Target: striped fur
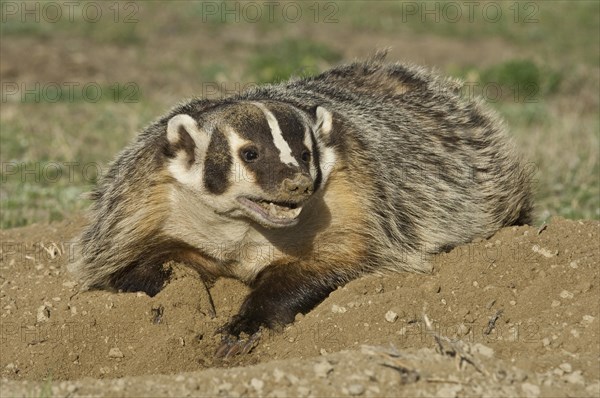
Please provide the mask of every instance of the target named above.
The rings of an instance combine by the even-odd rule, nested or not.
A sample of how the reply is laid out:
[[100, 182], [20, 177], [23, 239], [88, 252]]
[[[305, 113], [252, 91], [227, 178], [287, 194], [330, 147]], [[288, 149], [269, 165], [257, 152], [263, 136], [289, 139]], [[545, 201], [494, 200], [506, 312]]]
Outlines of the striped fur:
[[[531, 222], [533, 208], [528, 176], [499, 119], [479, 101], [460, 97], [461, 82], [445, 79], [417, 66], [384, 63], [381, 56], [367, 61], [343, 65], [316, 76], [262, 87], [219, 101], [193, 100], [177, 107], [143, 131], [135, 142], [121, 153], [94, 192], [90, 220], [80, 239], [80, 259], [71, 269], [87, 288], [142, 290], [154, 295], [169, 277], [161, 263], [171, 259], [182, 261], [207, 275], [233, 277], [248, 283], [252, 289], [239, 314], [221, 330], [228, 337], [254, 333], [262, 326], [272, 327], [292, 321], [297, 312], [306, 312], [338, 286], [366, 272], [384, 270], [428, 271], [428, 256], [480, 237], [489, 237], [501, 227]], [[301, 208], [296, 219], [280, 219], [253, 207], [260, 199], [281, 204], [287, 215]], [[229, 351], [235, 344], [236, 338], [225, 340]]]

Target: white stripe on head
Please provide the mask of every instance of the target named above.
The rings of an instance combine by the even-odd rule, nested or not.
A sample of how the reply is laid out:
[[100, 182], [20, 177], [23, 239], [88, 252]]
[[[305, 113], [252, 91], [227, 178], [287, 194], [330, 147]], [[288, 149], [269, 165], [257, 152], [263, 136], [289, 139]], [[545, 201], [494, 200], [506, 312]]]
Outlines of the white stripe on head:
[[262, 103], [254, 102], [253, 104], [257, 106], [265, 115], [270, 128], [273, 139], [274, 144], [279, 151], [279, 156], [282, 163], [286, 164], [290, 164], [295, 166], [299, 166], [297, 160], [293, 157], [291, 149], [289, 145], [283, 136], [276, 118]]

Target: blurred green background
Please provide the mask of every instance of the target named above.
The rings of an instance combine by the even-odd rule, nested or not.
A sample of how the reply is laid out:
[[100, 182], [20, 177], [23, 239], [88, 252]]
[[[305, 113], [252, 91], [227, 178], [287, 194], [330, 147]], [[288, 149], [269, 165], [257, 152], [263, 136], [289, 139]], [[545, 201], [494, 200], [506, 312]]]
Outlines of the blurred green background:
[[508, 2], [427, 2], [371, 1], [324, 2], [263, 1], [75, 2], [68, 8], [60, 2], [25, 2], [1, 2], [0, 74], [2, 95], [0, 114], [0, 159], [2, 164], [0, 192], [1, 228], [60, 220], [79, 212], [90, 204], [79, 196], [90, 189], [115, 155], [145, 126], [181, 100], [194, 96], [214, 98], [234, 93], [257, 84], [314, 74], [338, 63], [365, 57], [382, 48], [390, 47], [388, 59], [423, 64], [467, 81], [468, 95], [480, 95], [507, 120], [508, 129], [535, 172], [538, 223], [555, 214], [574, 219], [600, 219], [599, 182], [600, 3], [596, 1]]

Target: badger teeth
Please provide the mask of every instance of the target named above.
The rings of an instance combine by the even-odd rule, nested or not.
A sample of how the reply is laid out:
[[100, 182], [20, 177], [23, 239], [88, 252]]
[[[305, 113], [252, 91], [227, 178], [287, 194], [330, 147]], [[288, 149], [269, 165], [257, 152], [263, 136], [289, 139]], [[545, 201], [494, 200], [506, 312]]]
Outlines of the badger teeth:
[[250, 211], [252, 218], [259, 217], [260, 220], [268, 222], [270, 226], [287, 226], [295, 224], [302, 210], [302, 204], [298, 203], [280, 202], [279, 203], [266, 200], [257, 199], [253, 199], [246, 197], [241, 197], [236, 199], [245, 207], [246, 211]]
[[290, 207], [283, 205], [279, 205], [272, 202], [263, 202], [259, 205], [267, 212], [270, 217], [278, 219], [293, 219], [297, 217], [300, 213], [302, 209], [301, 207]]

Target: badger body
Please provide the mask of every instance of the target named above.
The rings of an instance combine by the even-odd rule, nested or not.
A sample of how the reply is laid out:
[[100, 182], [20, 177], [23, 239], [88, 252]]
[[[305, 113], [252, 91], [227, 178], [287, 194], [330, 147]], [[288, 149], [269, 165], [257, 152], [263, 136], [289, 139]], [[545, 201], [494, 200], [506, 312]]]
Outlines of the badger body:
[[222, 100], [195, 99], [178, 106], [143, 131], [134, 142], [119, 155], [93, 193], [90, 222], [80, 237], [79, 258], [71, 269], [84, 287], [157, 293], [170, 275], [161, 264], [172, 259], [184, 263], [210, 277], [233, 277], [252, 287], [238, 314], [221, 329], [224, 339], [222, 354], [239, 350], [241, 332], [254, 337], [261, 326], [272, 328], [292, 322], [296, 314], [309, 311], [337, 287], [366, 272], [386, 270], [428, 271], [428, 257], [479, 237], [486, 238], [505, 226], [529, 223], [532, 216], [532, 200], [527, 173], [497, 117], [476, 100], [461, 97], [461, 82], [445, 79], [417, 66], [385, 63], [380, 56], [366, 61], [343, 65], [315, 76], [257, 88]]

